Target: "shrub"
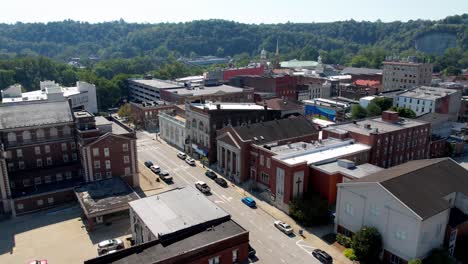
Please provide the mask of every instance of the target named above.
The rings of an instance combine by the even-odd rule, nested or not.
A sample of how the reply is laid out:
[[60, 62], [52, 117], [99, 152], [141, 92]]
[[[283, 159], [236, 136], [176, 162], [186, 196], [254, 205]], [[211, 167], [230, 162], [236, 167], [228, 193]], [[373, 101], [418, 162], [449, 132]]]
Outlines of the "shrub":
[[382, 239], [381, 235], [376, 228], [370, 227], [365, 227], [355, 233], [352, 239], [351, 248], [353, 249], [356, 256], [358, 260], [367, 263], [375, 263], [375, 261], [378, 257], [382, 250]]
[[353, 249], [349, 248], [343, 251], [344, 255], [344, 256], [353, 261], [356, 260], [357, 260], [357, 258], [355, 254]]
[[309, 226], [327, 224], [330, 220], [329, 212], [328, 207], [328, 202], [316, 195], [308, 196], [307, 195], [302, 199], [295, 199], [290, 202], [289, 211], [289, 215], [294, 219], [304, 225]]
[[409, 261], [408, 264], [422, 264], [422, 261], [419, 259], [413, 259]]
[[351, 245], [351, 238], [343, 235], [341, 234], [337, 234], [336, 239], [337, 242], [343, 246], [347, 248], [349, 248]]

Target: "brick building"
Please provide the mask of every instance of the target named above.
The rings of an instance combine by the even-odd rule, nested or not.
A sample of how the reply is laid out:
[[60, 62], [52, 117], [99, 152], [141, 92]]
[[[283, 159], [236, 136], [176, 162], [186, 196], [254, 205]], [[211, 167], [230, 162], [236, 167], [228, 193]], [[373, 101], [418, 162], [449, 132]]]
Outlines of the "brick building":
[[137, 103], [135, 102], [130, 102], [131, 118], [137, 128], [142, 128], [149, 131], [159, 131], [159, 112], [173, 112], [177, 106], [166, 103], [162, 101], [152, 101], [150, 102]]
[[409, 60], [404, 61], [383, 61], [383, 91], [388, 91], [400, 89], [408, 89], [416, 86], [425, 85], [430, 85], [432, 77], [433, 65], [429, 63], [422, 63], [416, 62]]
[[346, 75], [350, 75], [351, 77], [351, 82], [356, 82], [357, 80], [376, 81], [382, 84], [383, 70], [379, 69], [365, 68], [349, 67], [345, 67], [341, 72], [341, 74]]
[[254, 88], [254, 92], [269, 93], [273, 93], [278, 97], [290, 100], [297, 100], [297, 77], [285, 74], [276, 74], [269, 76], [256, 76], [252, 75], [238, 76], [231, 79], [229, 83], [234, 86], [243, 87], [249, 87]]
[[[73, 189], [82, 182], [94, 180], [88, 177], [84, 169], [87, 159], [83, 158], [83, 145], [79, 135], [81, 130], [76, 130], [75, 119], [68, 101], [62, 100], [31, 101], [0, 105], [0, 141], [1, 145], [0, 166], [0, 194], [1, 198], [0, 213], [18, 215], [44, 209], [66, 202], [76, 200]], [[104, 135], [99, 135], [98, 129], [89, 129], [89, 136], [86, 145], [95, 144], [103, 148], [107, 148], [112, 160], [123, 158], [114, 149], [116, 142], [127, 145], [134, 155], [130, 158], [130, 162], [136, 162], [136, 152], [134, 142], [133, 147], [130, 139], [119, 141], [120, 135], [113, 135], [117, 130], [111, 130], [115, 123], [102, 124], [102, 131], [106, 131]], [[123, 176], [126, 170], [116, 163], [111, 166], [112, 176]], [[125, 178], [131, 185], [139, 185], [133, 178], [134, 169], [130, 169], [130, 175]], [[92, 128], [92, 122], [89, 122], [88, 128]], [[86, 112], [88, 118], [93, 117]], [[108, 174], [102, 173], [102, 177]], [[126, 129], [118, 126], [122, 130]]]
[[216, 136], [218, 130], [230, 124], [236, 125], [257, 123], [263, 121], [268, 121], [281, 118], [281, 110], [272, 110], [267, 107], [251, 103], [187, 103], [185, 107], [186, 113], [186, 151], [193, 157], [201, 159], [207, 159], [210, 164], [214, 163], [217, 157], [216, 150]]
[[346, 138], [351, 138], [361, 143], [371, 146], [371, 150], [369, 163], [385, 168], [404, 163], [408, 161], [427, 158], [429, 154], [429, 145], [431, 134], [431, 125], [427, 122], [398, 117], [398, 113], [390, 111], [384, 111], [381, 118], [372, 118], [334, 126], [323, 129], [323, 138], [329, 137], [345, 139]]
[[297, 80], [297, 100], [299, 101], [306, 100], [310, 100], [314, 98], [331, 98], [331, 83], [326, 78], [309, 76], [296, 76]]

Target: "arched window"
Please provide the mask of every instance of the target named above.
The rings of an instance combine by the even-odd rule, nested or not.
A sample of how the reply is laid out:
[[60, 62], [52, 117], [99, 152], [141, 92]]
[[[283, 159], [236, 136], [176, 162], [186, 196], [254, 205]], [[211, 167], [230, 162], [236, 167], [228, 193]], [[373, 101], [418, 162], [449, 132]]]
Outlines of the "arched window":
[[193, 128], [197, 128], [197, 123], [195, 119], [193, 119], [192, 124]]
[[39, 129], [37, 130], [36, 131], [36, 137], [39, 138], [44, 138], [44, 130], [43, 129]]
[[22, 136], [23, 136], [23, 140], [25, 141], [27, 140], [31, 140], [31, 133], [27, 130], [25, 131], [23, 131]]
[[12, 132], [9, 132], [8, 135], [8, 142], [16, 142], [17, 138], [16, 140], [16, 133]]
[[57, 136], [58, 134], [57, 129], [54, 127], [49, 129], [51, 130], [48, 132], [50, 132], [50, 136], [53, 137]]
[[64, 126], [63, 129], [63, 134], [66, 135], [70, 135], [71, 134], [71, 130], [69, 126]]
[[204, 133], [204, 126], [202, 122], [200, 120], [199, 125], [199, 127], [198, 127], [200, 131], [203, 131]]

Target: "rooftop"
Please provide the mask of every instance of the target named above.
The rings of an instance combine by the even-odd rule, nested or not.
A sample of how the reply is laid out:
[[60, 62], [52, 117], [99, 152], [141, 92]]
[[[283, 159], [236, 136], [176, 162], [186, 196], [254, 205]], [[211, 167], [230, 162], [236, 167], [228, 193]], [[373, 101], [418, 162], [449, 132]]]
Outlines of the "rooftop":
[[433, 100], [447, 96], [457, 92], [457, 90], [444, 88], [436, 87], [421, 86], [407, 91], [403, 93], [399, 94], [399, 96], [406, 97], [429, 100]]
[[301, 61], [296, 59], [292, 59], [294, 60], [280, 62], [280, 66], [283, 68], [294, 68], [311, 67], [316, 67], [320, 64], [316, 61]]
[[355, 85], [362, 86], [373, 87], [377, 87], [381, 85], [382, 84], [378, 81], [372, 80], [365, 80], [359, 79], [355, 81]]
[[243, 92], [244, 90], [243, 88], [233, 87], [235, 86], [226, 85], [222, 84], [224, 85], [215, 86], [197, 87], [190, 88], [192, 89], [184, 88], [172, 89], [167, 92], [174, 93], [175, 93], [182, 96], [196, 96], [213, 95], [217, 95]]
[[142, 220], [153, 234], [159, 237], [179, 231], [208, 222], [223, 218], [230, 218], [229, 214], [205, 197], [205, 195], [191, 187], [185, 187], [168, 191], [160, 194], [135, 201], [130, 203], [130, 206], [134, 211]]
[[201, 109], [216, 110], [218, 105], [220, 106], [220, 110], [263, 110], [265, 106], [258, 105], [254, 103], [224, 103], [222, 102], [218, 103], [208, 102], [203, 104], [201, 103], [191, 103], [191, 106], [194, 107]]
[[367, 163], [359, 165], [355, 165], [348, 168], [340, 165], [341, 160], [337, 160], [332, 162], [320, 165], [314, 165], [313, 167], [328, 174], [334, 174], [339, 173], [346, 176], [350, 178], [361, 178], [380, 171], [385, 169], [380, 167]]
[[411, 161], [373, 174], [351, 182], [349, 184], [364, 182], [374, 182], [378, 183], [423, 219], [426, 219], [443, 211], [451, 207], [450, 202], [443, 197], [453, 193], [461, 193], [468, 196], [468, 171], [450, 158], [440, 158], [438, 159], [430, 159]]
[[108, 125], [112, 125], [113, 122], [110, 121], [106, 118], [102, 116], [96, 116], [95, 118], [95, 122], [96, 126]]
[[111, 178], [87, 183], [75, 188], [75, 193], [80, 203], [83, 210], [88, 217], [93, 217], [102, 215], [110, 211], [114, 211], [120, 208], [123, 210], [128, 209], [128, 203], [139, 199], [139, 196], [119, 177], [113, 177]]
[[292, 101], [279, 98], [271, 98], [273, 99], [269, 99], [262, 101], [264, 102], [257, 102], [257, 104], [262, 105], [264, 104], [269, 108], [276, 110], [281, 110], [285, 111], [294, 110], [302, 110], [303, 106]]
[[65, 101], [33, 101], [10, 104], [0, 104], [0, 129], [18, 128], [25, 127], [30, 127], [44, 125], [64, 123], [72, 122], [73, 120], [72, 113], [68, 102], [64, 100]]
[[188, 234], [180, 236], [176, 241], [164, 242], [166, 241], [156, 240], [122, 250], [117, 254], [109, 254], [85, 261], [84, 264], [101, 264], [105, 263], [126, 264], [131, 264], [135, 263], [144, 264], [148, 264], [159, 263], [159, 261], [170, 259], [182, 255], [187, 255], [180, 263], [187, 263], [193, 258], [193, 254], [202, 254], [206, 247], [218, 244], [222, 241], [247, 233], [247, 231], [232, 220], [229, 220], [221, 223], [215, 224], [210, 228], [201, 230], [194, 234]]
[[184, 83], [180, 83], [169, 81], [157, 79], [130, 79], [130, 81], [147, 86], [154, 88], [160, 89], [164, 89], [179, 88], [184, 87]]
[[383, 74], [383, 70], [379, 69], [365, 68], [349, 67], [345, 67], [341, 72], [342, 74], [349, 75], [381, 75]]

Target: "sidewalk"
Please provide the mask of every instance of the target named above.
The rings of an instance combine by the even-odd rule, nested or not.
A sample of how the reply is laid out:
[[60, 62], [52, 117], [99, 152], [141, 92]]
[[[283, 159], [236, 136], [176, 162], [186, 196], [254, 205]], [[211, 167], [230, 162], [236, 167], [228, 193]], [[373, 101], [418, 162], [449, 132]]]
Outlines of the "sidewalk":
[[159, 177], [156, 175], [140, 161], [138, 161], [139, 170], [140, 182], [140, 188], [143, 193], [143, 194], [139, 193], [139, 195], [143, 197], [146, 196], [151, 196], [165, 191], [169, 189], [170, 189], [168, 185], [161, 180], [158, 182]]

